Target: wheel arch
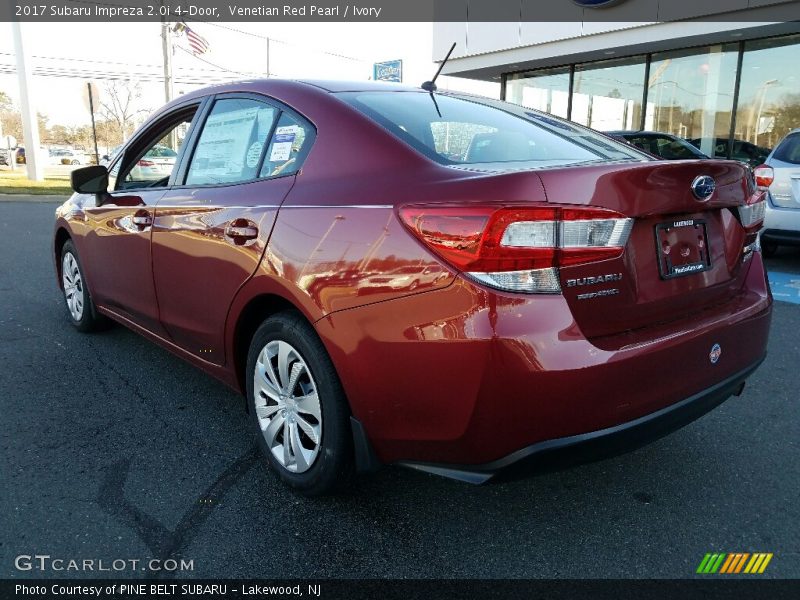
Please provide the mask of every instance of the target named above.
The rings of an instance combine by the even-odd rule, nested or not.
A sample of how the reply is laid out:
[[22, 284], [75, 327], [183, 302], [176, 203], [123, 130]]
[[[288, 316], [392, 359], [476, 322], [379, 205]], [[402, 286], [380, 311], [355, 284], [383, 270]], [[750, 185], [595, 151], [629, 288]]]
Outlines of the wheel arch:
[[[263, 321], [272, 315], [285, 311], [293, 311], [306, 321], [316, 333], [314, 323], [302, 309], [283, 296], [273, 293], [261, 293], [248, 300], [244, 307], [238, 315], [233, 331], [232, 355], [236, 381], [243, 394], [245, 410], [249, 413], [249, 406], [246, 393], [247, 360], [250, 344], [254, 334]], [[352, 409], [346, 390], [343, 390], [349, 415], [349, 422], [352, 436], [354, 457], [356, 471], [360, 473], [369, 473], [377, 471], [382, 464], [375, 451], [364, 427], [360, 421], [353, 416]], [[320, 341], [325, 348], [325, 341], [320, 335]]]
[[63, 284], [61, 276], [62, 275], [61, 270], [62, 269], [61, 262], [61, 253], [66, 242], [72, 239], [72, 237], [68, 230], [63, 226], [59, 226], [55, 232], [53, 250], [54, 254], [53, 254], [57, 277], [58, 287], [63, 290]]
[[250, 343], [257, 329], [265, 319], [279, 312], [290, 310], [294, 311], [306, 318], [302, 311], [294, 304], [282, 296], [272, 293], [264, 293], [255, 296], [248, 301], [238, 315], [233, 330], [232, 355], [232, 362], [238, 387], [243, 393], [246, 389], [246, 371], [247, 359]]

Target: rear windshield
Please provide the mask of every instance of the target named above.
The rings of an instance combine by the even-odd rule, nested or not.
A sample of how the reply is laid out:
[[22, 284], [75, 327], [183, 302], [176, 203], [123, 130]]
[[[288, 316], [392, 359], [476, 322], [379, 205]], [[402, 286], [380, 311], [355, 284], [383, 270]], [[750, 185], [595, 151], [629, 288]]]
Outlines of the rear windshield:
[[645, 156], [626, 144], [618, 142], [593, 131], [553, 117], [503, 102], [444, 94], [431, 94], [415, 92], [348, 92], [339, 94], [341, 98], [427, 156], [443, 164], [523, 163], [527, 166], [547, 166], [591, 162], [627, 160], [648, 160]]
[[800, 164], [800, 133], [796, 133], [788, 136], [778, 147], [775, 151], [774, 158], [780, 161], [795, 164]]

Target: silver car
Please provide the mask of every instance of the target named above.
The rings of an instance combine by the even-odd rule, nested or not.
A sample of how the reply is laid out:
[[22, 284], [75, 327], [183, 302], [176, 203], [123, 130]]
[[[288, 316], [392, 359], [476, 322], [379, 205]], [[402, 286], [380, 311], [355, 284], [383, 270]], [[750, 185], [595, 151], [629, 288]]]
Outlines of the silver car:
[[754, 172], [758, 185], [768, 188], [768, 199], [764, 227], [760, 235], [762, 249], [765, 256], [774, 255], [779, 245], [791, 245], [800, 246], [800, 128], [790, 132], [772, 151], [762, 166], [756, 168]]

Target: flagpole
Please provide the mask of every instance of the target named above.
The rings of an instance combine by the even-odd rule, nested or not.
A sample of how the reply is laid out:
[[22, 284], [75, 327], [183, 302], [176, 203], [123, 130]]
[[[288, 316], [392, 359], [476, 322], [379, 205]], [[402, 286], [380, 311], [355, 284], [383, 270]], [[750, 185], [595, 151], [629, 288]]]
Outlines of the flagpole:
[[[162, 46], [164, 75], [165, 93], [166, 102], [170, 102], [173, 97], [172, 53], [173, 53], [171, 33], [169, 25], [163, 15], [161, 21]], [[164, 0], [159, 0], [160, 5], [164, 7]], [[165, 11], [162, 10], [162, 16]]]

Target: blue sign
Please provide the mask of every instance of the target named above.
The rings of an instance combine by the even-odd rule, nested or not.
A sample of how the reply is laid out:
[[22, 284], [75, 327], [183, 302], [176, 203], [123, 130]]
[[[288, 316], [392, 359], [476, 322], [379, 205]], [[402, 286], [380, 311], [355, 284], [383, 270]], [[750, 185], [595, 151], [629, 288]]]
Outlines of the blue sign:
[[573, 0], [573, 2], [579, 6], [586, 8], [601, 8], [613, 5], [621, 2], [624, 0]]
[[773, 296], [776, 301], [780, 301], [800, 304], [800, 274], [795, 274], [773, 271], [769, 271], [768, 276]]
[[377, 81], [397, 82], [398, 83], [402, 82], [402, 60], [391, 60], [393, 61], [388, 61], [376, 63], [373, 66], [373, 79]]

